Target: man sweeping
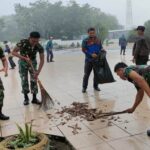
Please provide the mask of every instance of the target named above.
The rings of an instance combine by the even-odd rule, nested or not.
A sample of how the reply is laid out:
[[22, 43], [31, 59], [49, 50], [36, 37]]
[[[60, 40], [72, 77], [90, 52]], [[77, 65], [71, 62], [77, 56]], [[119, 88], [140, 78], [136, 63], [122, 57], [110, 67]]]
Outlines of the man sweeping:
[[143, 98], [144, 94], [144, 91], [150, 98], [150, 66], [143, 65], [135, 66], [128, 66], [124, 63], [122, 62], [117, 64], [116, 65], [114, 69], [114, 70], [119, 77], [123, 80], [127, 80], [133, 84], [134, 84], [135, 88], [137, 89], [137, 93], [135, 99], [134, 105], [130, 108], [125, 111], [132, 114], [141, 102]]
[[[124, 111], [125, 112], [129, 113], [133, 113], [138, 106], [141, 102], [143, 98], [144, 94], [144, 91], [150, 98], [150, 66], [143, 65], [135, 66], [128, 66], [124, 63], [119, 63], [115, 66], [114, 70], [120, 78], [124, 80], [128, 80], [130, 82], [134, 84], [137, 90], [137, 94], [135, 100], [134, 105], [130, 108]], [[147, 130], [147, 135], [150, 136], [150, 130]]]
[[[4, 95], [4, 89], [3, 84], [1, 78], [0, 81], [0, 120], [9, 120], [9, 117], [4, 115], [2, 112], [3, 105]], [[4, 71], [5, 72], [5, 76], [7, 76], [8, 66], [8, 64], [5, 56], [3, 51], [1, 47], [0, 48], [0, 58], [2, 62], [4, 68], [0, 70], [0, 71]]]
[[[28, 39], [24, 39], [22, 40], [18, 43], [17, 44], [12, 53], [15, 56], [19, 58], [19, 73], [21, 78], [22, 88], [22, 92], [24, 95], [24, 105], [28, 105], [29, 104], [29, 100], [28, 93], [30, 92], [29, 88], [28, 77], [28, 73], [30, 73], [30, 80], [31, 92], [33, 95], [32, 103], [35, 104], [40, 105], [41, 103], [37, 98], [38, 88], [37, 83], [37, 79], [41, 71], [44, 64], [44, 48], [39, 44], [40, 34], [37, 32], [32, 32], [31, 31], [30, 36]], [[40, 59], [40, 61], [38, 69], [37, 68], [37, 61], [36, 56], [37, 58], [37, 53], [39, 53]], [[30, 64], [30, 61], [36, 71], [37, 72], [34, 72]]]

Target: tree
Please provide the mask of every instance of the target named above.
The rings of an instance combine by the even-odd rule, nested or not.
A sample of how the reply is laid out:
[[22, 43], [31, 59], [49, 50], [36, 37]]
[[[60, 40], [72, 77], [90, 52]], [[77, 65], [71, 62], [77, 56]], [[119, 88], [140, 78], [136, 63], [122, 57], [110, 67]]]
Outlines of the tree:
[[9, 38], [10, 34], [7, 33], [10, 32], [10, 26], [11, 24], [13, 30], [15, 31], [17, 36], [14, 37], [14, 39], [19, 38], [27, 38], [30, 32], [34, 30], [35, 32], [35, 30], [40, 32], [43, 38], [47, 38], [51, 35], [55, 38], [59, 38], [63, 39], [65, 36], [65, 39], [73, 39], [78, 37], [86, 33], [87, 29], [90, 27], [95, 27], [99, 29], [101, 35], [101, 39], [105, 38], [109, 29], [116, 29], [120, 28], [120, 26], [117, 20], [114, 16], [108, 15], [104, 13], [98, 8], [91, 7], [89, 4], [80, 5], [76, 2], [72, 0], [67, 4], [69, 5], [62, 5], [64, 4], [60, 1], [53, 3], [52, 3], [47, 0], [37, 0], [36, 2], [32, 3], [30, 3], [28, 7], [20, 4], [16, 4], [15, 6], [15, 10], [16, 14], [13, 16], [9, 16], [4, 19], [6, 24], [7, 24], [5, 30], [5, 39]]
[[145, 31], [145, 35], [150, 38], [150, 20], [146, 21], [148, 22], [144, 22], [146, 23], [144, 24], [146, 29]]
[[2, 18], [0, 18], [0, 37], [2, 40], [3, 36], [3, 30], [5, 26], [4, 19]]
[[102, 43], [103, 43], [106, 38], [108, 34], [108, 30], [106, 29], [107, 28], [102, 25], [100, 24], [96, 26], [96, 30], [98, 38], [100, 39]]

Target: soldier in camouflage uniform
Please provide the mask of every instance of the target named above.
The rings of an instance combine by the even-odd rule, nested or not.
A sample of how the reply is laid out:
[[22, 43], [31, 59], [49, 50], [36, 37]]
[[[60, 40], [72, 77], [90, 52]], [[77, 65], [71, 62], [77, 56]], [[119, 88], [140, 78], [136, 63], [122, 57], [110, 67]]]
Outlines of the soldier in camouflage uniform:
[[[29, 39], [24, 39], [19, 42], [16, 46], [12, 53], [15, 56], [19, 58], [19, 71], [21, 79], [22, 87], [22, 92], [24, 95], [24, 105], [28, 105], [29, 104], [29, 100], [28, 93], [30, 92], [29, 88], [28, 79], [28, 71], [30, 74], [30, 82], [31, 92], [33, 95], [32, 103], [35, 104], [40, 104], [40, 102], [37, 98], [36, 96], [38, 92], [37, 80], [36, 80], [41, 71], [42, 68], [44, 63], [44, 51], [43, 47], [39, 44], [40, 34], [37, 32], [31, 32], [30, 35]], [[37, 70], [37, 65], [36, 54], [39, 53], [40, 57], [40, 63], [38, 68]], [[31, 60], [33, 66], [36, 71], [37, 72], [33, 72], [33, 71], [29, 63], [30, 63]], [[19, 52], [21, 53], [18, 53]]]
[[125, 63], [121, 62], [122, 63], [118, 63], [115, 67], [114, 70], [121, 79], [126, 80], [130, 82], [134, 85], [137, 90], [137, 96], [136, 94], [134, 105], [130, 108], [125, 111], [132, 114], [141, 102], [142, 101], [144, 96], [144, 91], [150, 98], [150, 66], [144, 65], [131, 66], [127, 66]]
[[[1, 78], [0, 81], [0, 120], [9, 120], [9, 117], [4, 115], [2, 112], [3, 103], [4, 97], [4, 89], [3, 84]], [[1, 47], [0, 48], [0, 58], [2, 62], [4, 68], [0, 70], [0, 71], [4, 71], [5, 72], [5, 76], [7, 76], [8, 64], [3, 51]]]

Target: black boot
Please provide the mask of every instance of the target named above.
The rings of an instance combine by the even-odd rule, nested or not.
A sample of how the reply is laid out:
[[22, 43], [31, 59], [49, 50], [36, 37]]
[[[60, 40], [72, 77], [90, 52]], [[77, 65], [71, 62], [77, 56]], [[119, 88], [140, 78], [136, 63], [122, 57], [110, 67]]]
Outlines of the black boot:
[[24, 94], [24, 105], [29, 105], [29, 98], [27, 94]]
[[99, 87], [98, 86], [93, 88], [96, 90], [97, 91], [101, 91]]
[[2, 107], [4, 106], [0, 106], [0, 120], [6, 121], [4, 120], [9, 120], [9, 117], [4, 115], [2, 112]]
[[37, 99], [36, 94], [33, 94], [33, 96], [32, 103], [35, 104], [40, 105], [42, 103]]
[[150, 138], [150, 130], [147, 130], [147, 136], [149, 136]]
[[83, 88], [82, 91], [82, 93], [86, 93], [86, 88]]

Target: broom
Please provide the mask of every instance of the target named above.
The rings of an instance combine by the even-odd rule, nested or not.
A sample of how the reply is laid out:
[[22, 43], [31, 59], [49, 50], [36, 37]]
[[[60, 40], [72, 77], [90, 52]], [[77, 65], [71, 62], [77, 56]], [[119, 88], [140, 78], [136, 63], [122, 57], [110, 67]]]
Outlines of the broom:
[[[45, 111], [48, 110], [54, 106], [54, 102], [50, 95], [48, 93], [39, 79], [38, 77], [37, 80], [40, 90], [41, 94], [41, 103], [40, 108], [43, 108]], [[34, 74], [35, 72], [35, 70], [31, 61], [30, 59], [29, 64], [31, 67]], [[27, 57], [29, 58], [28, 55]]]
[[119, 112], [114, 112], [102, 113], [103, 114], [99, 116], [100, 118], [112, 116], [116, 115], [123, 114], [127, 113], [127, 111], [121, 111]]

